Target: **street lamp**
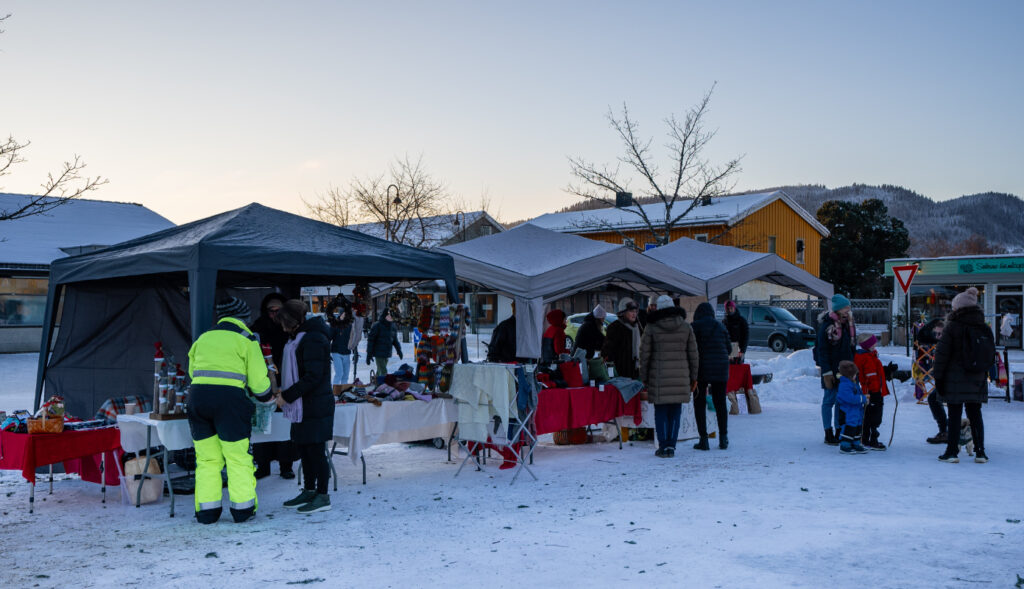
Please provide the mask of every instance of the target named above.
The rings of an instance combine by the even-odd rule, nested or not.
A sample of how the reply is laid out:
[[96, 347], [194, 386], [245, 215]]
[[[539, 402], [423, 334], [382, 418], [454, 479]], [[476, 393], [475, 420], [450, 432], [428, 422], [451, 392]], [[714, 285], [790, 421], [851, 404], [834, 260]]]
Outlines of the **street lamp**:
[[[386, 239], [394, 241], [394, 232], [393, 219], [391, 218], [390, 209], [392, 204], [398, 206], [402, 204], [402, 202], [399, 195], [400, 193], [399, 187], [395, 184], [389, 184], [386, 189], [386, 214], [385, 235]], [[390, 198], [390, 190], [394, 187], [396, 195], [392, 202]], [[386, 235], [390, 232], [390, 236]]]
[[459, 215], [463, 216], [461, 225], [462, 231], [462, 242], [466, 242], [466, 230], [467, 226], [465, 213], [460, 211], [455, 213], [453, 223], [455, 227], [455, 231], [458, 232], [460, 227]]

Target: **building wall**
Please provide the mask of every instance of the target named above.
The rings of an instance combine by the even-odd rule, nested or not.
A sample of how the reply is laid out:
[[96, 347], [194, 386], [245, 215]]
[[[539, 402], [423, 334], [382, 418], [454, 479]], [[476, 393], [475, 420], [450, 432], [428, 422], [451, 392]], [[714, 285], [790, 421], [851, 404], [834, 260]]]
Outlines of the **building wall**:
[[[714, 243], [757, 252], [769, 252], [769, 236], [776, 236], [776, 254], [816, 277], [820, 275], [820, 244], [822, 236], [815, 228], [781, 200], [776, 200], [745, 218], [728, 230], [725, 224], [677, 227], [669, 232], [671, 242], [684, 236], [695, 240], [699, 234], [707, 234], [709, 241], [725, 231], [727, 233]], [[613, 231], [582, 233], [584, 237], [617, 244], [623, 243], [623, 235], [634, 241], [638, 250], [643, 251], [647, 243], [654, 243], [654, 237], [649, 230], [631, 230], [620, 233]], [[797, 263], [797, 239], [804, 240], [804, 263]]]

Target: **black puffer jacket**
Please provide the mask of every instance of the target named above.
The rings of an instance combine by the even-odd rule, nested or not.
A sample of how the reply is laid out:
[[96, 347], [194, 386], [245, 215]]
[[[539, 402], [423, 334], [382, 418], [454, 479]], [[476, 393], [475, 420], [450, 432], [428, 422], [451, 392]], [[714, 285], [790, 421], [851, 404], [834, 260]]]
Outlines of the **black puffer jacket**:
[[724, 320], [725, 326], [728, 329], [729, 342], [737, 342], [741, 353], [745, 354], [747, 349], [749, 338], [749, 326], [747, 321], [738, 311], [731, 314], [727, 314]]
[[978, 305], [956, 310], [948, 315], [945, 327], [936, 349], [933, 372], [939, 397], [943, 401], [949, 403], [987, 403], [987, 376], [986, 372], [970, 373], [964, 369], [963, 348], [969, 329], [989, 329], [985, 323], [982, 309]]
[[633, 330], [622, 317], [608, 326], [605, 341], [601, 351], [602, 357], [614, 364], [616, 375], [628, 378], [635, 379], [639, 378], [638, 360], [633, 353]]
[[299, 380], [287, 389], [282, 392], [282, 398], [291, 403], [301, 397], [303, 401], [303, 421], [291, 424], [291, 440], [299, 444], [309, 444], [330, 441], [333, 436], [334, 411], [335, 407], [331, 386], [330, 330], [321, 318], [315, 316], [306, 320], [299, 328], [299, 332], [304, 334], [296, 350]]
[[729, 355], [731, 351], [731, 347], [729, 335], [724, 325], [715, 318], [714, 310], [708, 302], [702, 302], [697, 306], [691, 326], [696, 337], [699, 355], [699, 366], [697, 379], [699, 383], [722, 382], [727, 382], [729, 374]]
[[492, 333], [491, 341], [488, 346], [487, 360], [490, 362], [511, 363], [516, 361], [516, 339], [517, 335], [516, 318], [514, 315], [499, 323]]
[[589, 359], [600, 352], [604, 344], [605, 336], [602, 330], [603, 321], [599, 321], [592, 313], [586, 315], [577, 333], [574, 345], [574, 349], [581, 349], [585, 350]]
[[387, 314], [387, 310], [380, 315], [380, 317], [372, 327], [367, 338], [367, 362], [371, 358], [391, 358], [391, 350], [393, 347], [401, 358], [402, 355], [401, 347], [398, 337], [398, 326], [393, 322], [389, 322], [384, 318]]
[[837, 383], [839, 377], [838, 366], [841, 361], [854, 361], [855, 353], [855, 334], [850, 334], [849, 324], [841, 324], [836, 327], [841, 330], [839, 339], [835, 342], [830, 341], [827, 332], [836, 322], [832, 317], [830, 312], [826, 311], [819, 315], [819, 325], [816, 338], [816, 344], [813, 352], [814, 358], [822, 376], [822, 385], [824, 389], [824, 375], [831, 372]]

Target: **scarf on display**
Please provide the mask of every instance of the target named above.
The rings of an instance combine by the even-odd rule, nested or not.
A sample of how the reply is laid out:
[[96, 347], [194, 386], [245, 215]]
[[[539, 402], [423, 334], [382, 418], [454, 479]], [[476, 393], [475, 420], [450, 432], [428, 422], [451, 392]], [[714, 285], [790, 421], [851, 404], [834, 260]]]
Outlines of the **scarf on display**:
[[[305, 333], [301, 332], [292, 340], [286, 343], [283, 351], [282, 368], [282, 381], [281, 386], [282, 390], [286, 390], [295, 384], [299, 379], [299, 374], [297, 358], [296, 356], [297, 348]], [[303, 413], [303, 408], [302, 399], [300, 396], [294, 403], [286, 403], [282, 408], [285, 417], [292, 423], [298, 423], [302, 421]]]
[[637, 359], [640, 357], [639, 350], [641, 339], [642, 337], [639, 328], [638, 323], [636, 322], [631, 324], [627, 323], [625, 324], [632, 329], [632, 349], [633, 359]]
[[[826, 334], [830, 343], [834, 345], [838, 344], [842, 337], [842, 319], [834, 312], [830, 312], [829, 315], [833, 322], [826, 330]], [[848, 329], [850, 336], [852, 342], [856, 342], [856, 333], [854, 317], [851, 311], [848, 315]]]

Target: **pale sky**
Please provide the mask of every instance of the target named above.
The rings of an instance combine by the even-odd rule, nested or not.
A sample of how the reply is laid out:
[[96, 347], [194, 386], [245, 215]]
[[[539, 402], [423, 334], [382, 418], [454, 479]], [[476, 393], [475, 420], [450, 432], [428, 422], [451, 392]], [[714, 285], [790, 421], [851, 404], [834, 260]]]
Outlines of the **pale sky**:
[[303, 214], [301, 199], [387, 169], [396, 156], [422, 156], [427, 169], [473, 206], [486, 194], [503, 220], [532, 217], [570, 204], [568, 155], [611, 163], [621, 152], [604, 114], [625, 101], [655, 145], [665, 144], [663, 119], [671, 113], [682, 115], [717, 80], [708, 123], [719, 132], [708, 153], [715, 162], [745, 155], [737, 190], [798, 183], [901, 185], [938, 200], [989, 190], [1024, 195], [1022, 156], [1024, 77], [1024, 1], [944, 2], [940, 1], [830, 2], [807, 1], [635, 2], [264, 2], [252, 1], [96, 2], [0, 0], [0, 15], [11, 13], [0, 39], [0, 134], [31, 141], [26, 162], [0, 181], [1, 191], [35, 193], [48, 172], [75, 153], [89, 162], [87, 172], [108, 177], [111, 183], [89, 197], [141, 203], [179, 224], [254, 202]]

